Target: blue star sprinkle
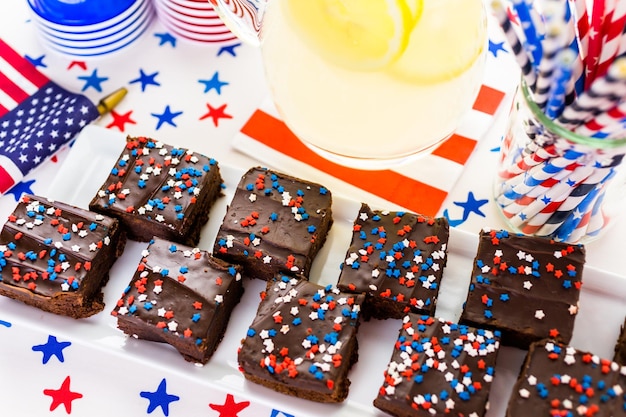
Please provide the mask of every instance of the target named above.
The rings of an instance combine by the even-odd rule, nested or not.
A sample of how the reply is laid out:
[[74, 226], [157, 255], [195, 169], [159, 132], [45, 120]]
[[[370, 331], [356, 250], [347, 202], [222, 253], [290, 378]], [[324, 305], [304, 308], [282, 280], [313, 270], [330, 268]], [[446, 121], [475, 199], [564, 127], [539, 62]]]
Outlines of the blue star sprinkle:
[[64, 349], [71, 345], [71, 342], [59, 342], [55, 336], [49, 335], [48, 340], [45, 344], [37, 345], [33, 346], [32, 350], [36, 352], [38, 351], [43, 353], [42, 363], [47, 364], [50, 359], [54, 356], [62, 363], [64, 362], [63, 349]]
[[216, 71], [213, 76], [210, 80], [205, 80], [201, 79], [197, 81], [205, 85], [204, 93], [207, 93], [214, 88], [218, 95], [221, 95], [221, 88], [230, 83], [223, 81], [219, 80], [219, 75]]
[[97, 92], [102, 92], [101, 83], [108, 80], [108, 77], [99, 77], [97, 73], [97, 69], [94, 69], [91, 75], [87, 76], [78, 76], [78, 79], [85, 81], [85, 85], [83, 87], [81, 91], [85, 91], [90, 87], [94, 88]]
[[17, 203], [23, 194], [35, 194], [31, 188], [31, 187], [37, 180], [29, 180], [31, 181], [20, 182], [16, 184], [10, 189], [5, 194], [12, 194]]
[[227, 53], [233, 56], [234, 57], [236, 57], [236, 53], [235, 48], [241, 46], [241, 43], [237, 43], [232, 45], [224, 46], [220, 48], [217, 54], [217, 56], [219, 56], [223, 53]]
[[150, 85], [160, 86], [160, 83], [155, 80], [155, 78], [159, 73], [158, 71], [151, 74], [147, 74], [142, 70], [144, 69], [140, 69], [140, 76], [137, 78], [128, 82], [131, 84], [140, 82], [141, 86], [142, 92], [144, 92], [147, 86]]
[[155, 130], [159, 130], [163, 123], [167, 123], [175, 127], [178, 127], [174, 122], [174, 118], [178, 117], [183, 113], [182, 111], [178, 112], [172, 112], [169, 105], [166, 105], [165, 111], [161, 114], [155, 113], [151, 113], [151, 115], [157, 118], [158, 122]]
[[144, 398], [148, 399], [149, 403], [147, 410], [148, 414], [152, 413], [157, 407], [161, 407], [162, 410], [165, 416], [169, 416], [169, 406], [171, 402], [178, 401], [180, 397], [172, 394], [168, 394], [166, 388], [166, 380], [167, 379], [163, 378], [155, 392], [145, 391], [140, 392], [140, 396]]
[[25, 55], [25, 58], [32, 64], [36, 67], [48, 68], [47, 67], [47, 66], [43, 61], [43, 60], [45, 57], [45, 55], [42, 55], [37, 58], [33, 58], [27, 55]]
[[168, 43], [169, 43], [173, 46], [171, 47], [176, 47], [176, 38], [171, 35], [172, 34], [166, 33], [155, 33], [154, 36], [158, 37], [160, 40], [159, 46], [162, 46]]

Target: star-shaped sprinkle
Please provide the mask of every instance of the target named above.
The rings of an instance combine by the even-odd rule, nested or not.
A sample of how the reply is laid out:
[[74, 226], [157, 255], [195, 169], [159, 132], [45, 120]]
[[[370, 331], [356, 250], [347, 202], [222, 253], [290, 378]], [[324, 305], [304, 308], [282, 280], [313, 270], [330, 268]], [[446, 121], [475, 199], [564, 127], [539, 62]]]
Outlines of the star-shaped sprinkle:
[[205, 115], [201, 116], [199, 120], [203, 120], [210, 117], [213, 121], [214, 125], [217, 127], [220, 119], [224, 118], [225, 119], [231, 119], [232, 115], [225, 113], [225, 110], [228, 104], [224, 104], [220, 107], [214, 108], [208, 103], [206, 105], [209, 111]]
[[204, 93], [207, 93], [213, 89], [220, 95], [221, 93], [221, 88], [229, 84], [228, 82], [222, 81], [219, 78], [219, 73], [216, 71], [210, 80], [199, 79], [198, 82], [204, 84], [205, 88], [204, 89]]
[[130, 118], [133, 111], [131, 110], [123, 114], [118, 113], [111, 109], [110, 113], [113, 119], [106, 127], [108, 128], [117, 127], [121, 132], [125, 132], [125, 124], [129, 123], [132, 124], [136, 124], [136, 121]]
[[71, 345], [71, 342], [59, 342], [55, 336], [49, 335], [46, 344], [36, 345], [32, 347], [32, 350], [36, 352], [42, 352], [43, 356], [42, 363], [45, 364], [55, 355], [62, 364], [64, 361], [63, 350]]
[[98, 69], [94, 69], [90, 76], [78, 76], [78, 79], [85, 81], [85, 84], [81, 90], [83, 92], [90, 87], [94, 88], [97, 92], [102, 92], [101, 83], [108, 80], [108, 77], [99, 77], [97, 73]]
[[171, 126], [178, 127], [174, 122], [175, 118], [183, 114], [183, 111], [177, 112], [172, 112], [169, 105], [166, 105], [164, 112], [160, 114], [156, 113], [152, 113], [150, 114], [158, 119], [156, 130], [159, 130], [161, 126], [165, 123], [170, 124]]
[[171, 47], [176, 47], [176, 38], [174, 37], [170, 34], [166, 32], [167, 33], [155, 33], [154, 36], [159, 38], [160, 39], [159, 46], [162, 46], [168, 43], [169, 43], [173, 46]]
[[242, 45], [243, 44], [239, 43], [235, 44], [226, 46], [222, 46], [219, 50], [217, 54], [217, 56], [219, 56], [223, 53], [227, 53], [233, 56], [234, 57], [236, 57], [236, 53], [235, 48], [236, 48]]
[[45, 57], [45, 55], [42, 55], [36, 58], [33, 58], [27, 55], [25, 55], [25, 57], [30, 63], [36, 67], [37, 67], [47, 68], [47, 66], [43, 61], [43, 60]]
[[52, 397], [52, 402], [50, 407], [50, 411], [54, 411], [59, 405], [63, 404], [67, 413], [70, 414], [72, 407], [72, 401], [84, 397], [81, 393], [70, 391], [70, 376], [67, 376], [59, 389], [44, 389], [43, 392], [46, 395]]
[[143, 93], [149, 84], [150, 85], [160, 86], [160, 83], [155, 80], [155, 79], [159, 72], [157, 71], [151, 74], [146, 74], [143, 69], [139, 69], [140, 73], [139, 77], [130, 81], [129, 84], [137, 83], [141, 83], [141, 89]]
[[213, 404], [209, 404], [210, 408], [220, 413], [218, 417], [238, 417], [238, 413], [250, 405], [250, 401], [235, 402], [234, 398], [232, 394], [227, 394], [224, 405]]
[[147, 413], [152, 413], [157, 407], [161, 407], [162, 410], [165, 416], [169, 416], [169, 406], [171, 402], [178, 401], [181, 397], [167, 393], [166, 384], [166, 380], [167, 379], [163, 378], [160, 383], [156, 391], [152, 392], [148, 391], [144, 391], [140, 392], [140, 396], [149, 400], [149, 404], [147, 409]]

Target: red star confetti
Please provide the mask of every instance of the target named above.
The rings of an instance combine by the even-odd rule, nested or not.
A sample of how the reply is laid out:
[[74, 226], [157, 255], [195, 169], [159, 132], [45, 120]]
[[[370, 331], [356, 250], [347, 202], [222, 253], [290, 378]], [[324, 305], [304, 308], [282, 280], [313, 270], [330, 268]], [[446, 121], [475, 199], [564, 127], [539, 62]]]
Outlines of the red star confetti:
[[132, 124], [137, 124], [131, 117], [133, 110], [131, 110], [123, 114], [118, 113], [111, 109], [110, 113], [113, 119], [106, 127], [108, 128], [117, 127], [121, 132], [125, 132], [125, 124], [129, 123]]
[[87, 70], [87, 67], [86, 62], [82, 61], [71, 61], [67, 68], [69, 70], [73, 68], [74, 66], [78, 66], [80, 68], [84, 70]]
[[67, 413], [71, 415], [72, 401], [84, 397], [81, 393], [70, 391], [70, 376], [67, 376], [59, 389], [44, 389], [43, 393], [48, 396], [52, 397], [52, 402], [50, 407], [50, 411], [54, 411], [59, 405], [63, 404]]
[[209, 404], [210, 408], [220, 413], [218, 417], [238, 417], [238, 413], [250, 405], [250, 401], [235, 402], [234, 398], [232, 394], [227, 394], [224, 405], [213, 404]]
[[203, 120], [209, 117], [213, 119], [213, 124], [217, 127], [220, 119], [232, 119], [232, 115], [225, 113], [225, 110], [228, 104], [223, 104], [222, 106], [215, 108], [211, 106], [208, 102], [206, 105], [209, 110], [207, 113], [201, 116], [199, 120]]

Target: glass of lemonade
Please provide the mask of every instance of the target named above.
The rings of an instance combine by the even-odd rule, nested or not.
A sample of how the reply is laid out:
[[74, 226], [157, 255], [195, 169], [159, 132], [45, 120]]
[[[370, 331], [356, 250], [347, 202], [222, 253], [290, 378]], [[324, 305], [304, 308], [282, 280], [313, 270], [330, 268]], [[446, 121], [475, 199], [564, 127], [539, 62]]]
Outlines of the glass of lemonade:
[[486, 11], [482, 0], [210, 0], [227, 24], [240, 38], [260, 45], [266, 76], [274, 102], [283, 120], [299, 139], [316, 152], [337, 163], [363, 169], [378, 169], [391, 167], [427, 152], [446, 139], [453, 133], [462, 117], [473, 105], [482, 81], [487, 45], [487, 28]]

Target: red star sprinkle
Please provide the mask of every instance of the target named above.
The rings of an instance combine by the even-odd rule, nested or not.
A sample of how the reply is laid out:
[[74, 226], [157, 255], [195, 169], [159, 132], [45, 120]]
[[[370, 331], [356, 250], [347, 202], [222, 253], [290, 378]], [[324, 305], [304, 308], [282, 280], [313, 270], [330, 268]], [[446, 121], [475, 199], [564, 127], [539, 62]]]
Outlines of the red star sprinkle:
[[123, 114], [118, 113], [111, 109], [110, 113], [113, 119], [106, 127], [108, 128], [117, 127], [121, 132], [125, 132], [125, 124], [128, 123], [132, 124], [136, 124], [136, 121], [132, 120], [130, 116], [133, 111], [133, 109]]
[[231, 119], [233, 116], [229, 114], [225, 113], [225, 111], [227, 104], [221, 106], [214, 109], [208, 102], [206, 105], [209, 111], [205, 115], [201, 116], [199, 120], [203, 120], [209, 117], [213, 119], [213, 124], [217, 127], [220, 119], [224, 118], [225, 119]]
[[220, 413], [218, 417], [238, 417], [238, 413], [249, 406], [250, 402], [248, 401], [239, 402], [235, 402], [232, 394], [227, 394], [227, 396], [224, 405], [213, 404], [209, 404], [210, 408]]
[[50, 407], [50, 411], [54, 411], [59, 405], [63, 404], [67, 413], [71, 415], [71, 409], [72, 401], [83, 397], [83, 395], [77, 392], [70, 391], [70, 376], [67, 376], [58, 390], [50, 389], [44, 389], [43, 393], [47, 395], [52, 397], [52, 402]]

